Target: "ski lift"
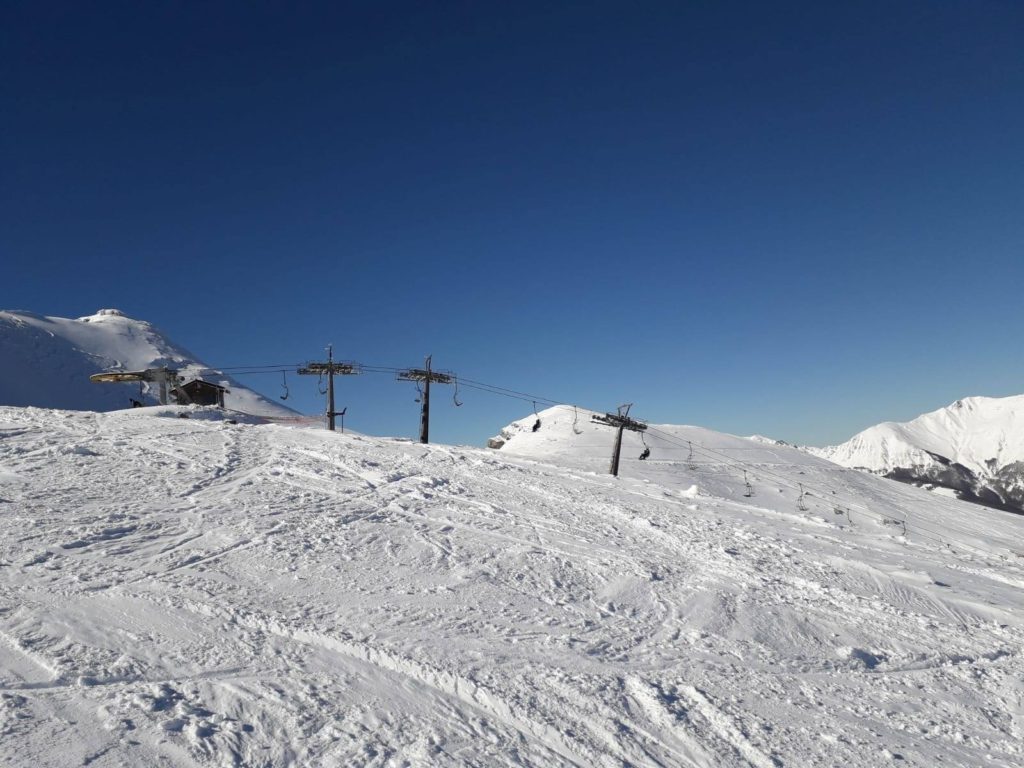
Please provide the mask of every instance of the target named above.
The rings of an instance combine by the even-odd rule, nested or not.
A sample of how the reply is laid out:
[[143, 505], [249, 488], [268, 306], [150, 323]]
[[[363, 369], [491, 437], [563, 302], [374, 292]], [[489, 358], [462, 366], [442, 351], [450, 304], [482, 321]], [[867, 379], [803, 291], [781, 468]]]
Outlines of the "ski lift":
[[284, 393], [280, 397], [281, 400], [287, 400], [289, 397], [289, 390], [287, 382], [286, 372], [282, 369], [283, 385]]
[[748, 479], [746, 470], [744, 470], [744, 482], [746, 489], [744, 496], [748, 498], [752, 497], [754, 494], [753, 488]]
[[800, 511], [808, 511], [808, 508], [804, 501], [805, 495], [806, 495], [802, 484], [799, 484], [800, 492], [797, 502], [797, 509]]
[[573, 432], [577, 435], [583, 434], [583, 431], [577, 428], [578, 420], [578, 413], [577, 408], [574, 404], [573, 408], [574, 412], [574, 419], [572, 427]]
[[423, 402], [422, 401], [423, 395], [423, 391], [418, 381], [416, 383], [417, 396], [413, 402], [419, 403]]
[[643, 432], [639, 432], [641, 439], [644, 446], [644, 450], [641, 453], [639, 457], [641, 461], [645, 460], [650, 457], [651, 452], [649, 446], [648, 447], [644, 438]]
[[693, 471], [695, 471], [697, 468], [693, 458], [693, 450], [691, 441], [687, 441], [689, 450], [687, 460], [687, 468]]
[[540, 428], [542, 423], [537, 410], [536, 402], [532, 401], [533, 403], [534, 413], [536, 420], [532, 427], [532, 432], [537, 432]]
[[458, 381], [456, 377], [453, 380], [454, 385], [453, 402], [456, 407], [460, 407], [464, 404], [458, 400]]
[[327, 395], [327, 390], [323, 384], [323, 374], [321, 373], [318, 379], [318, 390], [321, 395]]

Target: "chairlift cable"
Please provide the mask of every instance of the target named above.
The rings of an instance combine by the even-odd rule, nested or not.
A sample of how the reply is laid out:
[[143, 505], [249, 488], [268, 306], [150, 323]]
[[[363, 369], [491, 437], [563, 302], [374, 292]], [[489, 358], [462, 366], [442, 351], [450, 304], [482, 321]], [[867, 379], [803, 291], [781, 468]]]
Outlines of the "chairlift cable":
[[[537, 402], [544, 403], [553, 407], [574, 408], [573, 431], [578, 434], [578, 411], [576, 405], [566, 405], [564, 401], [558, 401], [479, 381], [464, 379], [461, 385], [484, 392], [532, 402], [538, 423]], [[203, 368], [199, 370], [225, 373], [229, 372], [233, 375], [256, 375], [264, 373], [274, 373], [278, 370], [284, 371], [297, 367], [292, 364], [235, 366], [219, 368]], [[949, 547], [940, 532], [915, 520], [913, 526], [918, 537]], [[740, 460], [711, 448], [698, 445], [697, 451], [726, 464], [738, 467], [751, 466]], [[881, 518], [881, 515], [863, 504], [853, 501], [846, 497], [836, 498], [845, 502], [848, 520], [854, 507], [871, 517]], [[672, 435], [652, 427], [650, 432], [660, 434], [665, 441], [688, 447], [691, 460], [694, 448], [691, 441], [686, 441], [685, 445]], [[786, 485], [793, 486], [792, 480], [758, 465], [755, 475], [769, 476]], [[979, 554], [988, 557], [994, 554], [969, 545], [957, 543], [957, 549], [967, 554]], [[401, 369], [385, 366], [367, 366], [362, 368], [369, 372], [391, 373]], [[910, 517], [905, 517], [899, 522], [906, 528]], [[321, 395], [326, 393], [321, 387]], [[745, 482], [749, 485], [749, 477]]]

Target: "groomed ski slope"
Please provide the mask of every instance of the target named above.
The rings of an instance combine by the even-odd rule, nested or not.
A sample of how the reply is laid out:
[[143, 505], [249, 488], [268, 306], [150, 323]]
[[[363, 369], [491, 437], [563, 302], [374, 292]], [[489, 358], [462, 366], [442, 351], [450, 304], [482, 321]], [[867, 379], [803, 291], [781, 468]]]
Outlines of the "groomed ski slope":
[[[502, 450], [439, 446], [275, 426], [234, 425], [160, 407], [104, 414], [0, 407], [0, 763], [9, 766], [311, 766], [388, 765], [673, 766], [1018, 766], [1024, 763], [1024, 632], [1021, 627], [1024, 520], [845, 469], [791, 449], [684, 427], [662, 428], [675, 442], [648, 437], [652, 459], [638, 463], [639, 437], [628, 434], [620, 479], [605, 474], [613, 432], [564, 407], [543, 413], [540, 432], [529, 432], [533, 417], [509, 428], [513, 437]], [[835, 500], [817, 493], [796, 509], [800, 481], [878, 513], [835, 514]], [[733, 457], [687, 462], [686, 439]], [[731, 459], [755, 466], [751, 499]], [[938, 540], [915, 534], [915, 525], [929, 527]], [[908, 520], [906, 534], [882, 518]]]

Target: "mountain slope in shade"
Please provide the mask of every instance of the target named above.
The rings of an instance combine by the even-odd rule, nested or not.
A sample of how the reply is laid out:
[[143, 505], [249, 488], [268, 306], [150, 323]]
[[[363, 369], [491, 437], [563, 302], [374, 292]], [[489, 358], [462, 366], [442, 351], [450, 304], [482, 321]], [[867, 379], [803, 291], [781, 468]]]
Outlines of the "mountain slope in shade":
[[76, 319], [49, 317], [25, 311], [0, 311], [0, 404], [77, 410], [108, 411], [130, 407], [130, 397], [155, 404], [157, 393], [155, 385], [144, 384], [141, 397], [138, 384], [97, 384], [89, 381], [89, 375], [106, 370], [134, 370], [165, 366], [178, 369], [185, 379], [200, 378], [229, 388], [224, 400], [226, 407], [263, 417], [293, 417], [295, 412], [248, 389], [230, 377], [209, 369], [190, 352], [173, 342], [151, 324], [128, 317], [116, 309], [103, 309], [93, 315]]
[[844, 466], [861, 469], [903, 481], [951, 490], [962, 499], [1017, 511], [1024, 511], [1024, 395], [1000, 398], [978, 397], [966, 398], [905, 423], [886, 422], [867, 429], [841, 445], [807, 449], [812, 453]]

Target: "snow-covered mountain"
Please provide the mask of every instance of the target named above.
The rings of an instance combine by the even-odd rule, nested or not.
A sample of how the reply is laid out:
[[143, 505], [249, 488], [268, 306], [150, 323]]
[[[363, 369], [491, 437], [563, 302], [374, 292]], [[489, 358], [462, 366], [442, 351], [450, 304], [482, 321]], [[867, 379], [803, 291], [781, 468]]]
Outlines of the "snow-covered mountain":
[[822, 448], [808, 448], [810, 452], [846, 467], [861, 469], [890, 478], [950, 491], [962, 499], [1017, 511], [1024, 511], [1024, 395], [1000, 398], [969, 397], [905, 423], [886, 422], [867, 429], [841, 445]]
[[89, 381], [89, 375], [106, 370], [134, 370], [164, 366], [179, 369], [185, 379], [200, 378], [229, 388], [224, 404], [229, 408], [262, 417], [288, 417], [298, 415], [294, 411], [253, 392], [229, 376], [209, 369], [191, 353], [173, 342], [149, 323], [127, 317], [117, 309], [102, 309], [93, 315], [76, 319], [49, 317], [25, 311], [0, 311], [0, 405], [106, 411], [128, 407], [130, 398], [156, 403], [156, 389], [145, 383], [141, 398], [139, 384], [97, 384]]
[[107, 766], [668, 766], [733, 767], [1020, 766], [1024, 757], [1024, 549], [1024, 520], [851, 470], [792, 449], [689, 427], [651, 426], [645, 462], [639, 435], [626, 434], [619, 479], [606, 474], [614, 430], [589, 423], [589, 413], [559, 407], [509, 426], [502, 450], [430, 445], [314, 430], [176, 418], [176, 407], [93, 413], [0, 407], [0, 764], [14, 768], [73, 765]]

